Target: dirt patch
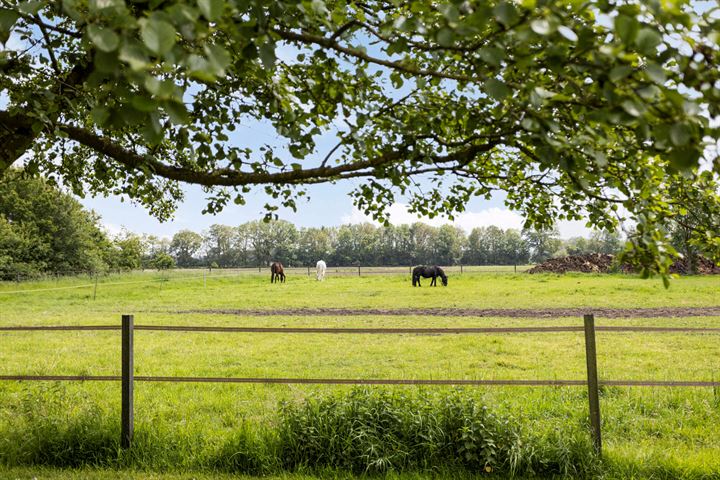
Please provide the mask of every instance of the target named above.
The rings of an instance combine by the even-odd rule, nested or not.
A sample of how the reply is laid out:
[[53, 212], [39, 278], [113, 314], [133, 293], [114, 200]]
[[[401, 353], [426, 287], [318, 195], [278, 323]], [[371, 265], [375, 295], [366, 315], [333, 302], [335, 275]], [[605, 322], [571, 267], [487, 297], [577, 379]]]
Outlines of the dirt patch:
[[187, 310], [172, 312], [180, 314], [214, 314], [244, 316], [351, 316], [366, 315], [389, 316], [436, 316], [481, 317], [534, 318], [580, 317], [591, 312], [597, 317], [608, 318], [636, 318], [720, 316], [720, 306], [712, 307], [673, 307], [651, 308], [613, 308], [589, 307], [534, 309], [486, 309], [464, 308], [435, 308], [425, 309], [409, 308], [387, 309], [368, 308], [364, 309], [316, 308], [282, 309], [265, 310], [257, 309], [219, 309]]

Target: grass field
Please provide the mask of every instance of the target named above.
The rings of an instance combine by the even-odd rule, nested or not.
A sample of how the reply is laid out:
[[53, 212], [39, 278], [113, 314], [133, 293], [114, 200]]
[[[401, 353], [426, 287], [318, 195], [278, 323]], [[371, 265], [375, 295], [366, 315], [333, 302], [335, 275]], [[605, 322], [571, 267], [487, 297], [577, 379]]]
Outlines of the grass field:
[[[94, 278], [69, 278], [42, 282], [0, 284], [0, 325], [118, 325], [121, 313], [134, 314], [137, 325], [154, 325], [426, 327], [581, 325], [581, 318], [529, 318], [357, 315], [291, 316], [221, 315], [197, 310], [299, 308], [517, 308], [540, 309], [568, 307], [609, 308], [707, 307], [720, 305], [720, 278], [692, 277], [677, 279], [667, 291], [659, 281], [623, 276], [454, 273], [447, 288], [411, 288], [407, 273], [356, 277], [336, 275], [319, 284], [304, 275], [290, 275], [286, 284], [270, 285], [264, 275], [176, 272], [163, 275], [150, 272], [101, 278], [94, 297]], [[278, 422], [278, 403], [347, 393], [354, 389], [347, 386], [253, 385], [137, 383], [135, 416], [139, 447], [132, 456], [103, 469], [68, 471], [44, 467], [29, 454], [43, 435], [74, 435], [86, 438], [89, 449], [98, 430], [117, 435], [119, 412], [119, 383], [37, 383], [1, 382], [0, 387], [0, 463], [5, 465], [1, 478], [86, 478], [110, 478], [120, 467], [125, 478], [167, 471], [176, 477], [216, 475], [211, 459], [237, 442], [238, 432], [267, 432]], [[189, 333], [139, 331], [135, 333], [135, 375], [440, 379], [585, 379], [584, 339], [580, 333], [493, 335], [337, 335]], [[709, 388], [611, 388], [601, 391], [605, 459], [591, 475], [600, 478], [720, 478], [720, 391]], [[717, 381], [720, 377], [720, 351], [717, 334], [597, 332], [600, 379], [687, 380]], [[519, 424], [524, 432], [554, 440], [569, 450], [587, 447], [587, 397], [584, 387], [410, 387], [406, 386], [371, 389], [411, 395], [440, 395], [458, 391]], [[23, 374], [66, 375], [119, 375], [120, 332], [0, 332], [0, 375]], [[699, 326], [720, 327], [720, 317], [652, 318], [598, 318], [597, 325]], [[338, 477], [347, 474], [327, 471], [322, 476]]]

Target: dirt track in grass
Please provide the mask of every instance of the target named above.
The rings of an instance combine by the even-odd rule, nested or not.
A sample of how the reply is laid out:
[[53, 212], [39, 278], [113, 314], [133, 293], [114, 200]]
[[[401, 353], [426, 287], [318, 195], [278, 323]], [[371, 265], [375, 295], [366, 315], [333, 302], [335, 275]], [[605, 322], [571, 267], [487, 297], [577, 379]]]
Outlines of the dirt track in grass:
[[369, 308], [361, 309], [325, 308], [274, 309], [270, 310], [256, 309], [205, 309], [176, 311], [172, 313], [185, 314], [215, 314], [245, 316], [355, 316], [366, 315], [389, 316], [399, 316], [430, 315], [462, 317], [495, 317], [518, 318], [543, 318], [576, 317], [591, 313], [600, 318], [644, 318], [667, 317], [693, 317], [720, 316], [720, 306], [712, 307], [670, 307], [648, 308], [615, 308], [587, 307], [535, 309], [487, 309], [465, 308], [432, 308], [428, 309], [408, 308], [387, 309]]

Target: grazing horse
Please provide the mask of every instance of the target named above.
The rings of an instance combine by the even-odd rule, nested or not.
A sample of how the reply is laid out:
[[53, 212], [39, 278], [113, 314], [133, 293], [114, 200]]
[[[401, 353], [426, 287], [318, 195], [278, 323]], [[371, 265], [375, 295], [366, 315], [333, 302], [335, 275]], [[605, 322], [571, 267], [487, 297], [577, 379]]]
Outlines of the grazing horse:
[[271, 283], [274, 283], [276, 281], [283, 283], [285, 282], [285, 276], [283, 266], [280, 262], [273, 262], [270, 267], [271, 271]]
[[430, 285], [432, 286], [436, 286], [436, 278], [439, 276], [441, 279], [443, 286], [447, 286], [448, 282], [447, 276], [441, 268], [437, 266], [418, 266], [413, 269], [412, 274], [412, 282], [413, 286], [421, 286], [420, 281], [420, 277], [427, 278], [432, 278]]
[[319, 260], [316, 265], [317, 272], [317, 276], [316, 277], [318, 281], [320, 281], [324, 280], [325, 273], [327, 268], [326, 264], [323, 260]]

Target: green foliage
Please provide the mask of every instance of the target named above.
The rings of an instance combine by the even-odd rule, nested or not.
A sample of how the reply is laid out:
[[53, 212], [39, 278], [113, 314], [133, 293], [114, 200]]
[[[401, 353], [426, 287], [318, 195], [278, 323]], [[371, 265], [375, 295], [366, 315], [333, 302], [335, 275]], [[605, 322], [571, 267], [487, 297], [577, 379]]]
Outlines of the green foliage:
[[5, 430], [0, 441], [0, 464], [43, 465], [66, 468], [74, 468], [82, 465], [91, 466], [109, 466], [113, 464], [119, 449], [119, 429], [117, 424], [109, 419], [106, 413], [79, 394], [68, 394], [61, 383], [54, 383], [26, 389], [20, 402], [10, 406], [14, 410], [8, 413], [9, 424], [5, 424]]
[[152, 266], [158, 270], [166, 270], [174, 268], [176, 265], [175, 260], [171, 256], [163, 252], [159, 252], [155, 254], [152, 260]]
[[282, 410], [279, 429], [280, 454], [286, 468], [311, 467], [329, 467], [360, 473], [376, 473], [392, 471], [454, 469], [482, 473], [493, 472], [510, 476], [555, 473], [582, 475], [593, 464], [590, 443], [586, 440], [574, 444], [550, 437], [543, 438], [544, 444], [531, 436], [525, 436], [514, 421], [497, 416], [471, 397], [456, 392], [441, 395], [428, 393], [409, 395], [378, 389], [368, 390], [356, 389], [346, 396], [311, 399], [300, 405], [288, 404]]
[[530, 260], [535, 263], [540, 263], [553, 256], [560, 250], [562, 243], [559, 237], [559, 232], [556, 227], [544, 230], [524, 230], [522, 234], [529, 247], [531, 254]]
[[[241, 205], [254, 186], [265, 188], [267, 218], [273, 218], [280, 206], [295, 209], [308, 184], [359, 179], [352, 194], [357, 207], [379, 220], [387, 220], [388, 206], [405, 197], [415, 212], [435, 216], [462, 212], [472, 197], [504, 191], [507, 206], [524, 214], [527, 229], [547, 229], [558, 220], [587, 218], [597, 229], [616, 230], [621, 219], [640, 225], [638, 237], [629, 242], [626, 260], [640, 264], [648, 274], [665, 273], [673, 253], [661, 226], [679, 214], [677, 206], [707, 212], [717, 211], [719, 165], [713, 148], [720, 131], [710, 120], [720, 113], [718, 61], [720, 21], [712, 8], [702, 9], [689, 0], [658, 2], [631, 0], [619, 6], [605, 0], [511, 1], [429, 3], [417, 1], [394, 4], [392, 10], [379, 0], [367, 2], [202, 0], [189, 2], [62, 1], [6, 2], [0, 10], [0, 42], [13, 36], [21, 41], [0, 52], [0, 87], [8, 99], [0, 114], [0, 173], [27, 151], [27, 170], [52, 176], [78, 194], [124, 194], [142, 203], [157, 217], [167, 219], [182, 196], [181, 183], [200, 184], [208, 190], [207, 213], [219, 212], [231, 199]], [[693, 240], [718, 252], [716, 224], [704, 220]], [[258, 126], [274, 130], [270, 143], [245, 140]], [[337, 136], [337, 144], [325, 146], [328, 136]]]
[[194, 257], [203, 246], [203, 237], [198, 233], [188, 230], [182, 230], [174, 235], [170, 245], [169, 250], [174, 256], [179, 267], [190, 267], [197, 264]]
[[70, 195], [62, 192], [41, 178], [27, 178], [19, 171], [11, 171], [0, 179], [0, 279], [14, 279], [19, 275], [23, 277], [55, 272], [62, 274], [99, 271], [107, 267], [106, 261], [111, 249], [110, 243], [98, 225], [99, 219], [94, 213], [85, 211], [79, 202]]

